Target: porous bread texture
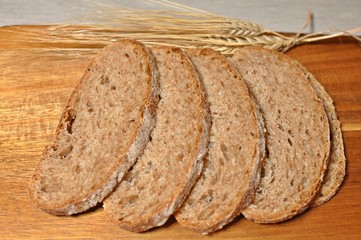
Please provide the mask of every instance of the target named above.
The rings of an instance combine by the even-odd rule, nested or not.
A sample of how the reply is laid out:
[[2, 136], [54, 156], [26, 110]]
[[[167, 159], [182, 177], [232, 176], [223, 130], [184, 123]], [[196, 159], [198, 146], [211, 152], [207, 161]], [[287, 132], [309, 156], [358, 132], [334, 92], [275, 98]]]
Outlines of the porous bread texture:
[[156, 116], [156, 123], [151, 135], [151, 140], [145, 148], [144, 153], [116, 189], [104, 202], [104, 210], [109, 219], [122, 228], [136, 232], [142, 232], [154, 227], [163, 225], [185, 198], [202, 170], [203, 158], [206, 153], [209, 139], [209, 128], [210, 124], [209, 113], [203, 88], [195, 70], [187, 57], [181, 49], [162, 46], [150, 48], [157, 60], [160, 76], [161, 97]]
[[328, 164], [326, 174], [322, 183], [321, 188], [315, 199], [310, 204], [314, 207], [320, 205], [329, 200], [334, 196], [340, 187], [346, 174], [346, 160], [340, 122], [337, 117], [336, 109], [334, 107], [332, 98], [328, 94], [323, 87], [311, 73], [307, 71], [307, 69], [298, 62], [293, 60], [296, 65], [302, 70], [305, 76], [311, 84], [315, 90], [318, 97], [322, 100], [328, 119], [330, 127], [331, 146], [329, 163]]
[[253, 101], [245, 84], [237, 72], [222, 55], [210, 49], [189, 49], [186, 52], [197, 69], [205, 87], [210, 108], [212, 123], [210, 137], [209, 149], [201, 175], [186, 200], [175, 214], [177, 221], [182, 225], [193, 230], [206, 234], [220, 229], [235, 218], [246, 207], [250, 204], [259, 181], [260, 164], [264, 157], [264, 151], [265, 145], [264, 141], [263, 122], [258, 109]]
[[260, 223], [274, 223], [286, 220], [305, 210], [319, 190], [322, 182], [327, 164], [330, 149], [329, 126], [326, 113], [320, 100], [301, 70], [295, 66], [293, 62], [283, 54], [270, 50], [254, 47], [244, 47], [235, 52], [234, 56], [229, 59], [243, 77], [247, 85], [261, 108], [267, 130], [266, 137], [266, 143], [267, 159], [262, 167], [261, 178], [254, 201], [249, 207], [242, 212], [245, 217]]
[[60, 120], [54, 141], [46, 147], [41, 159], [36, 168], [29, 184], [29, 193], [30, 197], [37, 207], [49, 213], [59, 215], [70, 215], [84, 211], [94, 206], [109, 194], [123, 177], [125, 173], [132, 166], [148, 140], [150, 131], [154, 124], [154, 117], [159, 95], [159, 88], [157, 67], [152, 53], [141, 43], [125, 39], [108, 45], [96, 55], [88, 67], [72, 94]]

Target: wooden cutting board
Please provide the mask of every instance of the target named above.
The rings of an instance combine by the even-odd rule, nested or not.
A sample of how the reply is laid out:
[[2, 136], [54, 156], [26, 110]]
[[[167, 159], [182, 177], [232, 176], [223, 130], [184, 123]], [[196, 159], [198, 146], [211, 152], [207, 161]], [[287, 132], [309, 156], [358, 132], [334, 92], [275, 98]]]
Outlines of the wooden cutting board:
[[339, 193], [324, 205], [311, 209], [289, 221], [280, 224], [260, 225], [247, 220], [240, 216], [223, 230], [209, 236], [204, 236], [181, 227], [172, 217], [165, 226], [140, 234], [133, 233], [123, 230], [108, 222], [100, 206], [85, 213], [70, 217], [58, 217], [47, 214], [35, 208], [30, 201], [27, 192], [28, 181], [40, 157], [45, 145], [51, 141], [61, 113], [73, 88], [81, 76], [87, 64], [88, 60], [63, 60], [51, 61], [46, 57], [23, 58], [20, 50], [11, 50], [14, 46], [19, 47], [12, 41], [16, 36], [0, 32], [0, 206], [0, 239], [208, 239], [294, 239], [298, 238], [321, 239], [356, 239], [361, 236], [361, 90], [361, 47], [353, 40], [349, 38], [336, 39], [329, 41], [297, 47], [287, 53], [308, 68], [324, 86], [333, 99], [342, 124], [347, 158], [347, 176]]

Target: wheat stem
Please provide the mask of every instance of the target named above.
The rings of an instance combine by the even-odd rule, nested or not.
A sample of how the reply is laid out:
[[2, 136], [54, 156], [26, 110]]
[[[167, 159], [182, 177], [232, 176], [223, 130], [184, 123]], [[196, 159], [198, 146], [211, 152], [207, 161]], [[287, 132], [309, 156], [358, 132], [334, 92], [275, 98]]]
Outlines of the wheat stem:
[[[300, 34], [308, 25], [312, 24], [312, 12], [308, 13], [306, 22], [299, 32], [291, 36], [264, 29], [261, 25], [248, 21], [223, 17], [205, 11], [164, 0], [149, 0], [146, 2], [170, 8], [170, 10], [150, 10], [119, 8], [108, 6], [104, 4], [97, 4], [94, 13], [82, 18], [88, 24], [78, 25], [69, 24], [42, 26], [31, 28], [18, 27], [0, 28], [0, 31], [5, 32], [0, 36], [15, 36], [12, 40], [15, 46], [20, 46], [24, 43], [44, 54], [46, 49], [54, 53], [68, 55], [75, 53], [75, 49], [80, 50], [76, 57], [84, 56], [88, 57], [102, 47], [111, 42], [121, 38], [134, 38], [148, 45], [160, 44], [184, 48], [197, 47], [210, 47], [224, 54], [232, 54], [238, 47], [249, 45], [261, 46], [281, 51], [285, 51], [300, 44], [313, 42], [345, 35], [353, 36], [357, 41], [361, 42], [360, 38], [353, 34], [361, 32], [361, 27], [347, 31], [313, 33], [304, 35]], [[6, 44], [10, 40], [6, 38], [0, 38], [0, 44]]]

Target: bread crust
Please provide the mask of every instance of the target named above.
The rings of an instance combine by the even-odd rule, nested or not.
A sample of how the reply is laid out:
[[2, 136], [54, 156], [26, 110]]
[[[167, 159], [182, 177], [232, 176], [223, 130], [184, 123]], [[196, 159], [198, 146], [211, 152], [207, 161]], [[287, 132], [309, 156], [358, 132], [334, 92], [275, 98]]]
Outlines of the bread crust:
[[315, 91], [318, 97], [322, 100], [328, 119], [330, 127], [331, 148], [330, 153], [330, 157], [327, 168], [326, 173], [319, 192], [315, 197], [315, 199], [309, 204], [313, 207], [320, 205], [330, 200], [337, 192], [342, 184], [343, 181], [346, 174], [346, 159], [344, 151], [344, 147], [340, 121], [338, 119], [335, 107], [332, 99], [321, 84], [317, 80], [307, 69], [298, 62], [293, 60], [298, 67], [302, 70], [305, 76], [311, 84]]
[[[135, 162], [136, 158], [142, 151], [149, 137], [150, 132], [153, 127], [156, 108], [159, 97], [159, 86], [157, 65], [152, 54], [142, 43], [129, 39], [124, 39], [108, 45], [98, 54], [94, 58], [88, 66], [83, 76], [73, 91], [60, 119], [53, 142], [46, 147], [30, 181], [28, 191], [29, 195], [35, 206], [46, 212], [56, 215], [70, 215], [85, 211], [94, 206], [110, 194], [128, 170]], [[109, 79], [103, 78], [106, 74], [113, 75], [118, 71], [119, 78], [115, 79], [121, 84], [126, 80], [121, 74], [126, 66], [118, 65], [117, 60], [128, 57], [130, 62], [137, 60], [131, 57], [138, 56], [145, 74], [134, 81], [144, 82], [144, 87], [140, 90], [144, 96], [137, 107], [136, 119], [132, 120], [134, 124], [129, 128], [129, 136], [121, 152], [116, 150], [116, 146], [113, 154], [111, 154], [112, 160], [105, 159], [104, 157], [94, 161], [94, 165], [87, 168], [85, 173], [76, 172], [85, 164], [85, 160], [69, 155], [77, 146], [71, 146], [67, 153], [60, 149], [65, 142], [75, 138], [74, 122], [77, 116], [85, 116], [95, 110], [95, 106], [88, 106], [88, 112], [79, 106], [97, 104], [90, 100], [97, 96], [89, 96], [87, 102], [81, 98], [87, 94], [84, 89], [93, 89], [98, 87], [97, 77], [99, 72], [103, 73], [101, 81], [105, 85], [109, 83]], [[92, 187], [83, 192], [61, 191], [65, 183], [61, 178], [70, 176], [68, 190], [72, 185], [79, 184], [85, 179], [77, 176], [94, 175], [95, 171], [102, 170], [105, 166], [108, 171], [103, 173], [101, 181], [92, 182]], [[122, 138], [122, 133], [112, 128], [109, 134], [113, 133], [117, 139]], [[84, 147], [84, 152], [94, 147], [93, 139]], [[101, 117], [109, 117], [104, 115], [92, 116], [87, 119], [101, 120]], [[123, 120], [110, 117], [111, 124]], [[91, 125], [84, 122], [77, 122], [78, 126]], [[90, 131], [99, 131], [99, 127], [92, 127]], [[52, 193], [47, 192], [47, 188], [55, 188]], [[110, 86], [115, 91], [122, 91], [122, 89], [116, 90], [116, 86]], [[74, 163], [78, 163], [75, 169], [70, 168]], [[122, 98], [121, 94], [117, 92], [118, 99]], [[62, 197], [67, 198], [63, 201], [57, 199]], [[109, 70], [108, 64], [115, 67]], [[59, 189], [59, 196], [54, 195]], [[129, 49], [128, 53], [122, 49]], [[127, 76], [132, 74], [127, 71]], [[87, 117], [82, 117], [85, 122]], [[78, 140], [82, 138], [82, 136], [78, 136]], [[136, 79], [138, 75], [133, 74]], [[124, 108], [119, 105], [119, 109]], [[119, 123], [125, 125], [128, 123]]]
[[142, 232], [154, 227], [163, 225], [183, 201], [201, 172], [204, 156], [207, 151], [210, 121], [208, 107], [203, 87], [193, 66], [183, 51], [178, 48], [162, 46], [157, 46], [150, 48], [157, 60], [160, 74], [161, 98], [156, 118], [156, 123], [151, 135], [152, 141], [148, 144], [131, 171], [126, 175], [124, 180], [108, 198], [104, 200], [104, 210], [108, 218], [120, 227], [133, 232]]
[[[321, 101], [317, 96], [314, 90], [301, 71], [290, 58], [283, 54], [278, 52], [258, 47], [245, 47], [238, 50], [229, 60], [242, 75], [261, 108], [264, 118], [267, 131], [266, 138], [266, 148], [268, 152], [268, 157], [263, 166], [261, 182], [257, 190], [255, 201], [246, 209], [242, 212], [245, 217], [259, 223], [276, 223], [289, 219], [308, 208], [310, 203], [320, 189], [328, 162], [330, 149], [329, 126], [326, 113]], [[313, 117], [308, 119], [303, 116]]]
[[242, 210], [250, 204], [253, 198], [254, 192], [259, 182], [259, 175], [261, 163], [264, 158], [264, 128], [261, 114], [241, 77], [222, 55], [208, 48], [202, 49], [190, 49], [186, 52], [197, 69], [205, 86], [209, 103], [210, 101], [212, 123], [209, 150], [202, 173], [186, 200], [175, 214], [177, 221], [183, 226], [202, 233], [207, 234], [218, 230], [222, 228], [240, 214]]

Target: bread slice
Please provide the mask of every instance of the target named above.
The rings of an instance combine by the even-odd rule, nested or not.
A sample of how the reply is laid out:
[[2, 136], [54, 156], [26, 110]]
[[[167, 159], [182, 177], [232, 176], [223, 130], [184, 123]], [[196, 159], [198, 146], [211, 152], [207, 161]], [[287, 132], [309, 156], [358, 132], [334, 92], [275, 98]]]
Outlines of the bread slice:
[[274, 51], [256, 47], [244, 47], [235, 52], [234, 56], [229, 59], [244, 78], [248, 87], [255, 97], [261, 109], [267, 130], [266, 143], [267, 159], [262, 167], [261, 178], [254, 202], [242, 212], [246, 217], [260, 223], [274, 223], [286, 220], [305, 210], [320, 189], [326, 168], [330, 149], [329, 126], [326, 114], [321, 101], [303, 73], [288, 56]]
[[49, 213], [59, 215], [70, 215], [84, 211], [94, 206], [105, 198], [114, 188], [133, 164], [148, 140], [150, 131], [154, 124], [154, 118], [159, 92], [157, 67], [153, 56], [143, 44], [132, 40], [125, 39], [106, 46], [101, 52], [94, 57], [72, 94], [60, 120], [54, 141], [46, 147], [42, 157], [30, 181], [29, 190], [30, 197], [37, 207]]
[[156, 123], [151, 135], [151, 140], [145, 148], [144, 153], [116, 189], [104, 202], [104, 209], [109, 219], [124, 229], [136, 232], [141, 232], [154, 227], [163, 225], [185, 198], [201, 171], [204, 157], [209, 139], [209, 127], [210, 123], [208, 109], [203, 89], [196, 72], [186, 55], [178, 48], [159, 46], [151, 49], [156, 58], [160, 74], [161, 98], [156, 117]]
[[340, 122], [337, 117], [336, 109], [334, 107], [332, 98], [328, 94], [323, 87], [311, 73], [304, 67], [298, 62], [294, 60], [294, 62], [303, 72], [305, 76], [311, 84], [315, 90], [318, 97], [322, 100], [328, 119], [330, 127], [331, 147], [330, 155], [330, 159], [327, 168], [326, 174], [324, 179], [320, 190], [315, 199], [311, 202], [311, 206], [316, 206], [320, 205], [329, 200], [335, 195], [341, 185], [346, 174], [346, 160]]
[[259, 111], [251, 97], [245, 84], [237, 72], [222, 55], [210, 49], [192, 49], [186, 51], [194, 65], [198, 70], [205, 87], [210, 106], [212, 122], [209, 149], [201, 176], [196, 183], [186, 201], [175, 214], [177, 221], [183, 226], [205, 234], [218, 230], [231, 221], [248, 205], [253, 197], [255, 189], [259, 181], [259, 171], [264, 155], [264, 137], [262, 121]]

